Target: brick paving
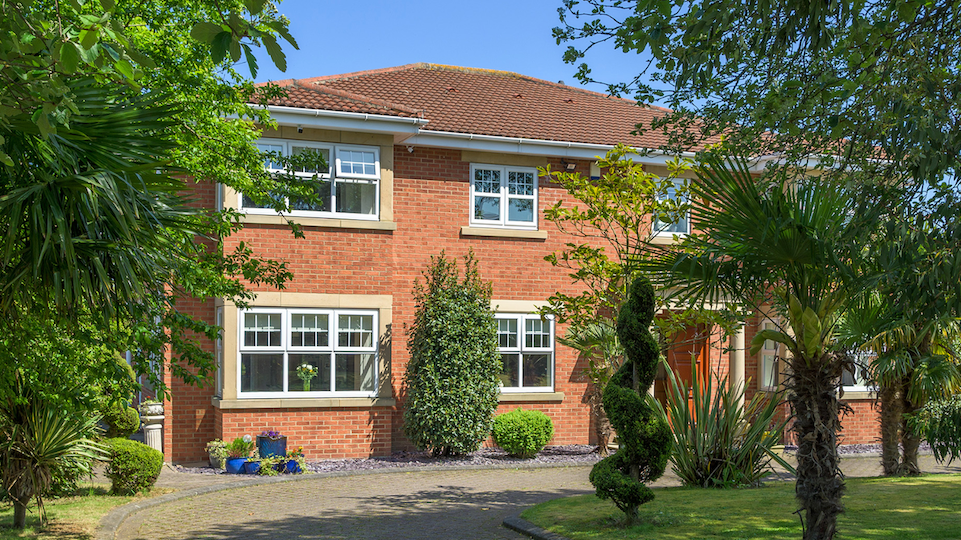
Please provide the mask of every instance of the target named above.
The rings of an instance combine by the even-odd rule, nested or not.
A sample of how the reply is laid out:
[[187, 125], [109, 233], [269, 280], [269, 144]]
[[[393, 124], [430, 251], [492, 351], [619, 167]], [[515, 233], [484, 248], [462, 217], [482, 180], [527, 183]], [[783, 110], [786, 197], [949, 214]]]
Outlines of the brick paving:
[[[122, 540], [193, 539], [380, 539], [442, 539], [457, 538], [517, 540], [524, 537], [501, 526], [503, 520], [527, 507], [553, 498], [593, 492], [588, 477], [590, 466], [550, 468], [412, 471], [334, 476], [314, 475], [295, 477], [287, 481], [269, 481], [248, 477], [200, 475], [181, 473], [165, 468], [157, 485], [187, 490], [210, 489], [219, 483], [231, 488], [181, 498], [132, 513], [118, 526], [115, 538]], [[843, 457], [842, 469], [848, 477], [875, 476], [881, 472], [877, 456]], [[919, 460], [924, 472], [961, 472], [961, 465], [941, 466], [928, 454]], [[654, 486], [665, 487], [679, 484], [677, 478], [669, 473]], [[100, 538], [112, 538], [106, 529]]]

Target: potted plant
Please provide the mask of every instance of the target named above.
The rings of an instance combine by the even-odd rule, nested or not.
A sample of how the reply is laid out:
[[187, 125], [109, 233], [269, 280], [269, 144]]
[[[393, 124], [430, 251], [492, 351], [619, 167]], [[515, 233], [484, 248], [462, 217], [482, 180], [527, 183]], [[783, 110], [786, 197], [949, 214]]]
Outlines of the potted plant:
[[139, 407], [140, 416], [160, 416], [164, 414], [164, 407], [162, 402], [153, 399], [149, 399], [142, 402]]
[[228, 473], [235, 474], [241, 474], [245, 464], [254, 446], [249, 434], [241, 438], [235, 438], [227, 447], [227, 456], [225, 467]]
[[209, 463], [212, 468], [221, 469], [225, 469], [225, 460], [228, 454], [227, 450], [228, 444], [220, 439], [216, 439], [207, 443], [206, 447]]
[[286, 456], [286, 447], [287, 437], [282, 435], [279, 431], [269, 430], [264, 430], [261, 434], [257, 436], [257, 449], [261, 458], [277, 456], [282, 457]]
[[303, 391], [308, 392], [310, 391], [311, 379], [317, 376], [319, 370], [311, 364], [303, 363], [297, 367], [296, 372], [297, 376], [302, 380], [303, 387]]
[[287, 451], [286, 456], [286, 461], [284, 465], [285, 472], [291, 474], [304, 472], [306, 469], [306, 465], [302, 445], [294, 450]]

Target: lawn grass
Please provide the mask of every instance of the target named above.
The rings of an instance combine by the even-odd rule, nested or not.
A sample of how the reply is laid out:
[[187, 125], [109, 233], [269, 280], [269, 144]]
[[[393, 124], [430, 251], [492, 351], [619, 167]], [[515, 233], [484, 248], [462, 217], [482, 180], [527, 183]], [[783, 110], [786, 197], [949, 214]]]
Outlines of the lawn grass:
[[[797, 516], [793, 482], [775, 482], [758, 488], [722, 490], [687, 488], [655, 489], [656, 499], [640, 508], [640, 523], [628, 529], [621, 524], [623, 514], [609, 501], [603, 501], [592, 495], [556, 499], [536, 506], [524, 512], [521, 517], [543, 528], [573, 540], [600, 540], [648, 538], [666, 540], [715, 538], [738, 539], [801, 539], [801, 526]], [[848, 479], [844, 502], [847, 512], [838, 518], [838, 539], [848, 540], [911, 539], [916, 540], [957, 539], [961, 536], [961, 475], [929, 475], [916, 478], [870, 478]]]
[[43, 499], [48, 519], [48, 526], [42, 529], [39, 528], [39, 517], [34, 503], [29, 507], [27, 517], [27, 528], [21, 532], [12, 528], [13, 518], [13, 509], [10, 503], [0, 504], [0, 540], [25, 539], [34, 540], [87, 540], [92, 539], [101, 518], [114, 508], [132, 501], [156, 496], [174, 491], [170, 489], [156, 488], [146, 495], [126, 496], [115, 496], [108, 493], [110, 485], [98, 484], [87, 484], [73, 496]]

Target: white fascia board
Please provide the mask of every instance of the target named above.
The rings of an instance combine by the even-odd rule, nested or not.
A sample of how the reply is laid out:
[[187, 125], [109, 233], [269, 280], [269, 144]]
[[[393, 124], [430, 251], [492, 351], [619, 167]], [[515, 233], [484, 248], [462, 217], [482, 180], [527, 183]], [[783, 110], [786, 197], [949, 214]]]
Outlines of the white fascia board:
[[[516, 154], [592, 160], [602, 157], [615, 146], [606, 145], [497, 136], [435, 131], [421, 129], [418, 134], [403, 141], [409, 146], [426, 146]], [[677, 156], [653, 150], [649, 155], [630, 154], [626, 156], [639, 163], [663, 165]], [[695, 153], [683, 153], [681, 157], [693, 157]]]
[[428, 123], [427, 119], [420, 118], [402, 117], [364, 113], [358, 113], [278, 106], [266, 106], [272, 118], [279, 125], [308, 127], [321, 129], [393, 134], [396, 142], [402, 142], [418, 132], [420, 128]]

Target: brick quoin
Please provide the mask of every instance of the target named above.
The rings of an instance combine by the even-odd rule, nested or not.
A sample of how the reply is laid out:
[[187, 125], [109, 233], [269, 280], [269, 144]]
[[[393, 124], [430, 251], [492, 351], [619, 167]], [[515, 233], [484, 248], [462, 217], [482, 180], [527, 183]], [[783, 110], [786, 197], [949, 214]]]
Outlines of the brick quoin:
[[[393, 149], [393, 211], [396, 230], [370, 230], [304, 225], [302, 239], [295, 239], [287, 225], [249, 225], [224, 241], [224, 251], [231, 251], [243, 241], [260, 257], [284, 261], [295, 276], [285, 287], [284, 293], [324, 293], [392, 296], [389, 387], [396, 405], [383, 407], [254, 408], [230, 409], [213, 406], [214, 384], [194, 388], [165, 376], [173, 394], [167, 405], [164, 437], [165, 459], [176, 463], [206, 460], [205, 443], [216, 438], [227, 440], [269, 429], [278, 430], [288, 437], [288, 448], [302, 446], [307, 459], [356, 458], [385, 455], [412, 447], [403, 432], [401, 384], [409, 357], [406, 347], [406, 331], [414, 317], [413, 285], [433, 257], [442, 252], [459, 259], [473, 249], [482, 279], [493, 282], [493, 299], [543, 302], [556, 291], [574, 294], [581, 291], [564, 269], [551, 267], [543, 257], [563, 250], [566, 243], [583, 241], [564, 234], [543, 218], [543, 210], [562, 200], [571, 200], [562, 189], [543, 178], [539, 179], [538, 229], [547, 232], [547, 239], [463, 236], [460, 228], [469, 224], [470, 186], [470, 162], [461, 160], [461, 150], [420, 147], [411, 152], [401, 144]], [[519, 407], [541, 410], [553, 419], [556, 431], [551, 444], [585, 444], [594, 442], [587, 402], [586, 359], [555, 341], [554, 391], [564, 399], [499, 403], [497, 414]], [[844, 420], [844, 443], [874, 442], [877, 431], [877, 413], [865, 399], [849, 403], [856, 412]], [[714, 328], [708, 334], [710, 368], [722, 376], [729, 374], [729, 344]], [[193, 315], [214, 323], [215, 303], [183, 299], [180, 306]], [[748, 400], [758, 390], [759, 368], [757, 356], [744, 355]], [[216, 194], [213, 186], [199, 182], [193, 192], [198, 205], [213, 206]], [[748, 322], [745, 341], [748, 347], [760, 321], [757, 317]], [[590, 161], [569, 159], [582, 174], [589, 170]], [[237, 351], [224, 350], [225, 362], [237, 362]], [[553, 170], [564, 169], [560, 158], [547, 160]], [[556, 324], [554, 336], [563, 336], [567, 325]], [[213, 343], [201, 341], [206, 350], [213, 351]], [[250, 286], [254, 291], [271, 292], [262, 286]]]

